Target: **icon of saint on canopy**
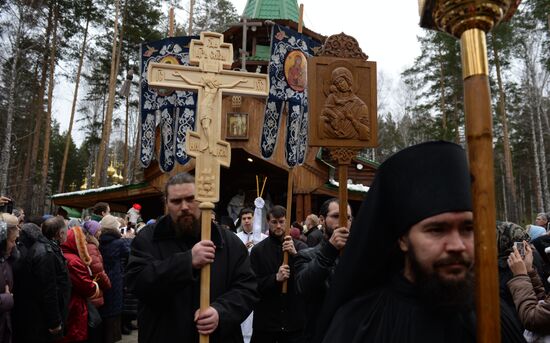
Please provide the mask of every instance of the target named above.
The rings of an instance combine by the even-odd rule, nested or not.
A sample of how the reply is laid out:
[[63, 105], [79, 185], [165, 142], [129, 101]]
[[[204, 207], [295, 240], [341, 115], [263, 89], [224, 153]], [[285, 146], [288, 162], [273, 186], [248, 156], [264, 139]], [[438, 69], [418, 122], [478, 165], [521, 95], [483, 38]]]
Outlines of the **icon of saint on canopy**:
[[289, 53], [286, 58], [284, 64], [285, 76], [287, 80], [288, 85], [294, 90], [298, 92], [303, 92], [307, 85], [307, 60], [305, 56], [302, 51], [298, 50], [294, 50]]

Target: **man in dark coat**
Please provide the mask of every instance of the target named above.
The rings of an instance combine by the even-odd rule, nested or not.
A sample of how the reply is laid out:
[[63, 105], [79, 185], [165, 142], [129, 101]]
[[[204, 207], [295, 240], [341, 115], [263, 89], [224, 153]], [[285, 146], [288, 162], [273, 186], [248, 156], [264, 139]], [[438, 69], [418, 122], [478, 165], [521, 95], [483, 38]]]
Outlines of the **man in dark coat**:
[[[298, 251], [307, 248], [307, 244], [284, 235], [286, 224], [286, 211], [284, 207], [278, 205], [271, 208], [267, 215], [269, 227], [269, 236], [261, 242], [254, 246], [251, 252], [251, 264], [258, 281], [258, 289], [260, 293], [260, 301], [255, 308], [254, 313], [252, 343], [295, 343], [302, 342], [303, 329], [305, 320], [305, 310], [302, 297], [297, 294], [295, 284], [295, 276], [294, 259]], [[283, 264], [283, 251], [288, 251], [289, 257], [288, 264]], [[282, 284], [286, 280], [288, 288], [286, 294], [282, 294]]]
[[296, 285], [297, 291], [304, 299], [306, 307], [306, 321], [304, 333], [304, 342], [310, 342], [314, 337], [318, 317], [321, 310], [325, 296], [330, 284], [332, 275], [336, 266], [339, 254], [345, 247], [349, 233], [352, 217], [351, 209], [349, 205], [347, 207], [347, 223], [346, 227], [339, 227], [339, 200], [336, 198], [332, 198], [325, 201], [321, 206], [319, 214], [320, 222], [324, 229], [324, 233], [322, 241], [314, 247], [302, 250], [298, 254], [295, 261], [296, 273]]
[[[128, 285], [139, 301], [138, 317], [139, 335], [138, 342], [197, 342], [199, 333], [210, 335], [210, 342], [242, 342], [240, 323], [250, 314], [257, 299], [256, 282], [251, 270], [247, 250], [234, 233], [212, 224], [212, 240], [200, 240], [200, 210], [195, 199], [195, 189], [194, 178], [186, 173], [180, 173], [170, 178], [165, 187], [165, 199], [168, 213], [156, 223], [143, 228], [133, 240], [127, 272]], [[200, 269], [207, 264], [211, 264], [211, 306], [205, 311], [199, 312]]]
[[61, 250], [60, 245], [67, 239], [67, 227], [62, 217], [53, 217], [46, 220], [42, 225], [42, 233], [32, 224], [25, 224], [20, 235], [20, 244], [25, 246], [24, 253], [14, 269], [14, 301], [15, 305], [13, 313], [14, 341], [33, 343], [51, 342], [62, 336], [67, 318], [71, 287], [66, 261]]
[[[317, 340], [324, 342], [457, 342], [476, 342], [473, 290], [474, 235], [470, 178], [465, 151], [456, 144], [439, 141], [420, 144], [406, 149], [392, 156], [381, 165], [367, 196], [352, 226], [346, 248], [337, 265], [318, 325]], [[506, 307], [501, 308], [502, 342], [523, 342], [522, 330]]]

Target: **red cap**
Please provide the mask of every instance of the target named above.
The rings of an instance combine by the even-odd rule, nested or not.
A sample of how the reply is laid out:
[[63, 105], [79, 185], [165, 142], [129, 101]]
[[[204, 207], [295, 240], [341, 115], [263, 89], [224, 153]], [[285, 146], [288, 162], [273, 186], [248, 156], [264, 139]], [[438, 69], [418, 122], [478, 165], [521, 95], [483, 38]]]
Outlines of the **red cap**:
[[137, 210], [140, 211], [141, 209], [141, 205], [137, 204], [133, 204], [133, 205], [132, 207]]

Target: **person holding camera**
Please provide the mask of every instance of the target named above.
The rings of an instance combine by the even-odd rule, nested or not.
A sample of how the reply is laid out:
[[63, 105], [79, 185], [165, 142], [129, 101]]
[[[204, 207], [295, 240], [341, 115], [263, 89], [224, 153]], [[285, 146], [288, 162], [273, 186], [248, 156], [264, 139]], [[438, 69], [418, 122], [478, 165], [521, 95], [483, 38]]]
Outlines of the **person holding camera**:
[[533, 250], [527, 242], [523, 241], [524, 258], [516, 246], [513, 247], [513, 251], [509, 256], [507, 262], [513, 274], [513, 278], [506, 283], [511, 293], [521, 322], [525, 329], [531, 331], [524, 334], [530, 343], [541, 337], [546, 335], [550, 339], [550, 295], [546, 293], [538, 273], [533, 267]]

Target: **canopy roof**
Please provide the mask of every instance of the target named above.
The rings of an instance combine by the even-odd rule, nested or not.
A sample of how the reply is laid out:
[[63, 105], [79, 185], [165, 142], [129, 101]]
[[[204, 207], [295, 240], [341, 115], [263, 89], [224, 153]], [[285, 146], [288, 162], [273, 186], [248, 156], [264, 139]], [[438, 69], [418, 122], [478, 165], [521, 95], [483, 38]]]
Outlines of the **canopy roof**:
[[243, 17], [257, 19], [286, 19], [298, 22], [299, 16], [297, 0], [248, 0], [243, 13]]

